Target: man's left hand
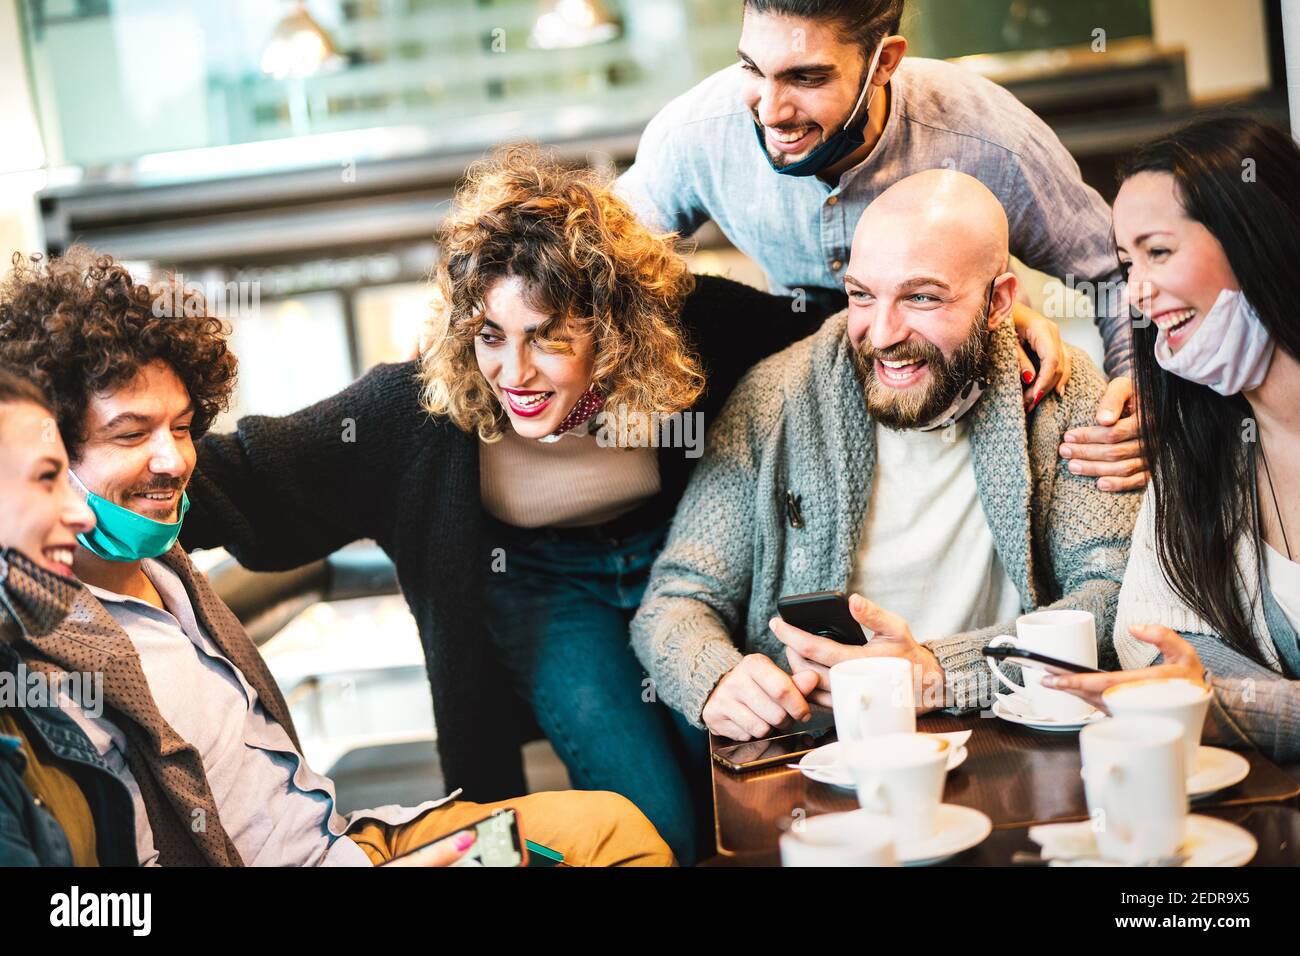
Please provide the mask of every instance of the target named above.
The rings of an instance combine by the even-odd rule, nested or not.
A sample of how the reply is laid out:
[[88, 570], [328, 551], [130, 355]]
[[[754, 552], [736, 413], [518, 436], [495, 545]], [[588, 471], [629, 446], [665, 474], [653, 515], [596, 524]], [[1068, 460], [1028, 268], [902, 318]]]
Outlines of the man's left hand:
[[[867, 657], [898, 657], [912, 661], [918, 704], [918, 714], [943, 706], [943, 672], [934, 655], [913, 638], [907, 621], [854, 593], [849, 600], [849, 610], [855, 621], [874, 635], [865, 645], [853, 646], [808, 633], [775, 616], [769, 623], [771, 630], [786, 647], [787, 658], [794, 672], [814, 670], [819, 676], [818, 689], [808, 696], [809, 700], [822, 706], [831, 706], [829, 669], [844, 660]], [[930, 688], [937, 688], [938, 693], [930, 693]]]

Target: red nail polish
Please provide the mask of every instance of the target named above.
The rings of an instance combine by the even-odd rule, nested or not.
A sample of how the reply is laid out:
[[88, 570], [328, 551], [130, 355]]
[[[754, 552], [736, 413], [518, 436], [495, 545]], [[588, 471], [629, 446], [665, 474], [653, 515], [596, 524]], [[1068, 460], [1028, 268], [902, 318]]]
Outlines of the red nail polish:
[[1033, 381], [1034, 375], [1032, 371], [1026, 370], [1022, 372], [1022, 381], [1027, 385]]
[[473, 844], [476, 836], [472, 833], [466, 832], [457, 837], [454, 844], [456, 851], [463, 851]]

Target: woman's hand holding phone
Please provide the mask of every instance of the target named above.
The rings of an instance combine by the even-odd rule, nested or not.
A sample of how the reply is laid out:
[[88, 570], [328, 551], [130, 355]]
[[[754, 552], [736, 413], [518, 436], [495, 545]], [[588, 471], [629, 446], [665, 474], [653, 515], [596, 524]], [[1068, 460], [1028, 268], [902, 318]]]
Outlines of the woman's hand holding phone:
[[1072, 674], [1049, 666], [1049, 676], [1043, 677], [1042, 686], [1068, 692], [1103, 710], [1102, 694], [1111, 686], [1140, 680], [1180, 678], [1195, 682], [1204, 681], [1205, 669], [1193, 646], [1177, 632], [1160, 625], [1132, 625], [1129, 629], [1131, 635], [1137, 639], [1155, 646], [1163, 659], [1163, 663], [1145, 668], [1088, 674]]
[[429, 844], [409, 853], [395, 858], [381, 865], [396, 867], [443, 867], [452, 865], [469, 851], [477, 840], [474, 830], [463, 830], [439, 841]]

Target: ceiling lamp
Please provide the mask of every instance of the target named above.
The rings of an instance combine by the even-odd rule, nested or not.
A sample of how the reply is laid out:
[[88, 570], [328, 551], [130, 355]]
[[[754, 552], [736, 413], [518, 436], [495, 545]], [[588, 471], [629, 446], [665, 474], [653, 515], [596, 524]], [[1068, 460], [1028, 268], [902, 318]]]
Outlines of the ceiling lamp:
[[277, 79], [301, 78], [335, 70], [343, 66], [346, 61], [338, 52], [330, 36], [308, 12], [303, 2], [298, 0], [277, 25], [263, 53], [260, 63], [261, 72]]
[[600, 0], [546, 0], [528, 40], [529, 47], [541, 49], [565, 49], [583, 47], [605, 42], [617, 37], [621, 31], [618, 22], [612, 18]]

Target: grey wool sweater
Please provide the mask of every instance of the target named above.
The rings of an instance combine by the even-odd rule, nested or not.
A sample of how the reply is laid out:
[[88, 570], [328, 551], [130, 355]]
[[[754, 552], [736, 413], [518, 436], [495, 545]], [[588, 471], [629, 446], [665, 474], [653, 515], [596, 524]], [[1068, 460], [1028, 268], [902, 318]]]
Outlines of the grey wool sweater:
[[[681, 502], [630, 633], [635, 652], [652, 679], [658, 697], [700, 727], [703, 705], [720, 679], [748, 653], [762, 652], [787, 668], [783, 647], [767, 627], [781, 595], [847, 588], [872, 482], [876, 442], [846, 333], [847, 312], [830, 316], [816, 333], [757, 364], [740, 383], [707, 435], [704, 455]], [[1140, 496], [1098, 491], [1093, 480], [1072, 475], [1056, 451], [1066, 429], [1092, 424], [1106, 383], [1084, 353], [1071, 349], [1074, 370], [1063, 397], [1046, 397], [1027, 421], [1024, 413], [1014, 331], [1005, 323], [993, 332], [991, 385], [967, 415], [976, 483], [998, 554], [1018, 592], [1023, 612], [1045, 607], [1080, 608], [1094, 613], [1102, 668], [1117, 666], [1110, 635]], [[981, 651], [995, 635], [1014, 632], [1014, 620], [926, 642], [944, 669], [947, 705], [960, 711], [989, 705], [994, 681]], [[790, 527], [785, 503], [788, 490], [800, 499], [802, 528]]]

